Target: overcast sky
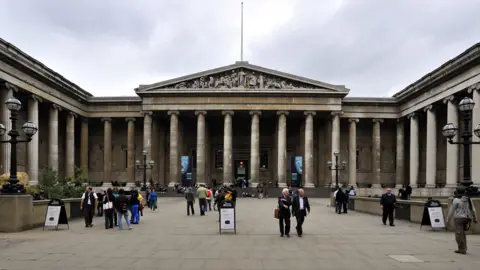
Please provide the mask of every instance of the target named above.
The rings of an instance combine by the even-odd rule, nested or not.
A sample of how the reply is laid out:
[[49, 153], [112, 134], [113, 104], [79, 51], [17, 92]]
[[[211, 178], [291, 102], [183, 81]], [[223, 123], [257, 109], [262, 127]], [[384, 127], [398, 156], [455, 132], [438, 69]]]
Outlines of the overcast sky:
[[[343, 84], [351, 90], [350, 96], [390, 96], [473, 45], [480, 41], [479, 15], [480, 11], [480, 0], [406, 0], [396, 1], [374, 0], [244, 0], [244, 60], [257, 65], [334, 84]], [[141, 84], [148, 84], [209, 69], [232, 64], [240, 59], [240, 0], [93, 0], [72, 1], [58, 0], [0, 0], [0, 36], [86, 90], [97, 96], [134, 95], [134, 88]]]

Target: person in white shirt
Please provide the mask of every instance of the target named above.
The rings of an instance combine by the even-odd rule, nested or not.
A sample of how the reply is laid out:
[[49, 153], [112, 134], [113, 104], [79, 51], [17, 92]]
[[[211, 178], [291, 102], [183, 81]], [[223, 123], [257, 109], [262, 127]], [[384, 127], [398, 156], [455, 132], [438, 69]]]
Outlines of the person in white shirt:
[[292, 204], [292, 213], [296, 218], [297, 224], [296, 228], [298, 237], [302, 237], [303, 233], [303, 229], [302, 226], [304, 222], [305, 217], [310, 213], [310, 206], [308, 200], [308, 198], [304, 196], [304, 190], [299, 188], [298, 192], [298, 196], [294, 197]]
[[98, 198], [95, 192], [94, 193], [91, 186], [87, 187], [86, 192], [82, 195], [82, 199], [80, 209], [84, 212], [85, 222], [85, 226], [88, 227], [92, 227], [93, 218], [95, 206], [95, 203]]

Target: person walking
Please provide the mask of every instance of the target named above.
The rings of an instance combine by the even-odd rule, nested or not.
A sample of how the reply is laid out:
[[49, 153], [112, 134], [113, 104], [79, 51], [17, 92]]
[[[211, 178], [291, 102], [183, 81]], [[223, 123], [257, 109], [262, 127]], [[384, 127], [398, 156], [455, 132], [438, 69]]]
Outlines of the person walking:
[[103, 215], [103, 205], [104, 197], [106, 193], [104, 190], [102, 193], [102, 191], [97, 194], [97, 215], [98, 217], [102, 217]]
[[187, 202], [187, 216], [190, 216], [190, 211], [191, 209], [192, 215], [195, 215], [194, 210], [195, 198], [194, 194], [192, 190], [192, 188], [188, 187], [185, 193], [185, 198]]
[[115, 197], [111, 188], [108, 188], [104, 197], [103, 205], [103, 209], [105, 214], [105, 229], [108, 229], [113, 228], [114, 224], [113, 221], [113, 217], [115, 214], [115, 210], [114, 206], [115, 202]]
[[339, 186], [336, 192], [335, 190], [334, 196], [335, 198], [336, 212], [337, 214], [341, 214], [342, 213], [342, 209], [345, 198], [345, 195], [343, 191]]
[[205, 214], [206, 208], [206, 199], [208, 195], [207, 192], [207, 190], [203, 184], [198, 188], [197, 192], [197, 196], [199, 200], [200, 214], [202, 216], [206, 215]]
[[466, 193], [464, 188], [458, 188], [455, 192], [454, 198], [451, 206], [448, 213], [446, 222], [448, 227], [449, 222], [453, 219], [455, 230], [455, 239], [457, 243], [458, 248], [454, 253], [463, 254], [467, 254], [467, 241], [465, 232], [468, 231], [471, 225], [471, 222], [477, 223], [477, 219], [476, 210], [471, 200], [465, 193]]
[[304, 221], [305, 217], [310, 213], [310, 207], [309, 203], [308, 198], [304, 196], [304, 190], [299, 188], [298, 192], [298, 196], [293, 199], [292, 204], [292, 214], [295, 216], [297, 223], [296, 229], [298, 237], [302, 237], [303, 233], [303, 228], [302, 228]]
[[95, 207], [95, 203], [98, 198], [94, 191], [93, 193], [92, 187], [88, 186], [85, 193], [83, 193], [81, 200], [81, 207], [80, 209], [84, 212], [85, 224], [86, 227], [92, 227], [94, 211]]
[[208, 211], [211, 211], [212, 210], [212, 206], [211, 203], [213, 194], [211, 189], [207, 189], [207, 195], [206, 200], [208, 207]]
[[[118, 226], [117, 215], [117, 213], [116, 208], [115, 208], [113, 216], [114, 218], [114, 226]], [[119, 191], [118, 188], [114, 187], [116, 188], [113, 188], [113, 195], [116, 199], [119, 195]]]
[[383, 224], [386, 225], [387, 217], [388, 217], [390, 227], [391, 226], [395, 226], [394, 223], [394, 212], [397, 200], [395, 195], [391, 193], [391, 189], [387, 188], [385, 193], [381, 196], [380, 200], [380, 204], [383, 211], [382, 220]]
[[157, 194], [155, 189], [152, 189], [149, 195], [148, 202], [149, 200], [149, 205], [152, 210], [152, 211], [156, 211], [157, 207]]
[[120, 189], [118, 194], [120, 194], [115, 199], [115, 207], [118, 214], [118, 225], [120, 230], [123, 230], [122, 222], [122, 218], [125, 218], [125, 221], [129, 230], [131, 230], [132, 229], [128, 213], [129, 205], [130, 200], [128, 198], [125, 194], [124, 190]]
[[285, 234], [288, 237], [290, 237], [289, 233], [290, 231], [290, 225], [291, 221], [290, 220], [291, 216], [290, 209], [291, 204], [291, 199], [289, 195], [289, 190], [285, 187], [282, 192], [282, 195], [278, 198], [279, 216], [279, 223], [280, 235], [282, 238]]

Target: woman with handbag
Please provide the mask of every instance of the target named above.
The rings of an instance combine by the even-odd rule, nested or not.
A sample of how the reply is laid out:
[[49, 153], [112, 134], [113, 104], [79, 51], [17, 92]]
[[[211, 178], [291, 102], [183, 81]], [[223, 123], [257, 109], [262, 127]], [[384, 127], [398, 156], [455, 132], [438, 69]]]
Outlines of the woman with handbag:
[[108, 188], [106, 195], [104, 197], [103, 204], [103, 208], [105, 216], [105, 229], [113, 228], [114, 224], [114, 222], [113, 218], [115, 214], [114, 205], [115, 197], [111, 188]]

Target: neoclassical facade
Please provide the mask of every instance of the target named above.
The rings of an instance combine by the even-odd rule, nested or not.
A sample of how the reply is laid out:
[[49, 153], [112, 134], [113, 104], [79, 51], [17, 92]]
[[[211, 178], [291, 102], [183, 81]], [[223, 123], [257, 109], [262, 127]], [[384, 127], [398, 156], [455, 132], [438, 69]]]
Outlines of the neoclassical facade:
[[[141, 85], [135, 89], [136, 96], [118, 97], [95, 97], [4, 40], [0, 40], [0, 100], [2, 104], [12, 95], [23, 103], [20, 124], [29, 119], [39, 126], [39, 131], [31, 143], [19, 145], [17, 162], [20, 170], [29, 173], [31, 185], [38, 183], [43, 169], [48, 166], [58, 171], [61, 178], [74, 178], [76, 166], [88, 173], [90, 182], [108, 185], [114, 181], [131, 185], [143, 179], [142, 172], [135, 169], [135, 160], [142, 159], [142, 152], [146, 151], [147, 159], [155, 162], [153, 169], [148, 172], [147, 179], [164, 186], [185, 183], [229, 183], [239, 178], [247, 178], [252, 185], [271, 182], [284, 186], [296, 183], [311, 188], [327, 187], [335, 181], [335, 172], [327, 168], [327, 161], [335, 159], [334, 152], [339, 153], [339, 162], [346, 161], [348, 165], [340, 172], [339, 183], [365, 188], [396, 187], [407, 184], [434, 192], [455, 186], [462, 175], [462, 149], [457, 145], [449, 145], [441, 134], [441, 129], [448, 121], [461, 126], [457, 104], [465, 96], [471, 97], [477, 104], [473, 112], [473, 127], [480, 123], [480, 44], [477, 44], [389, 98], [364, 98], [348, 97], [349, 89], [342, 85], [334, 85], [242, 62], [150, 85]], [[0, 173], [9, 172], [9, 145], [1, 144]], [[472, 164], [480, 164], [480, 146], [472, 146]], [[1, 122], [9, 128], [9, 111], [2, 105]], [[480, 167], [473, 165], [472, 180], [480, 185]]]

